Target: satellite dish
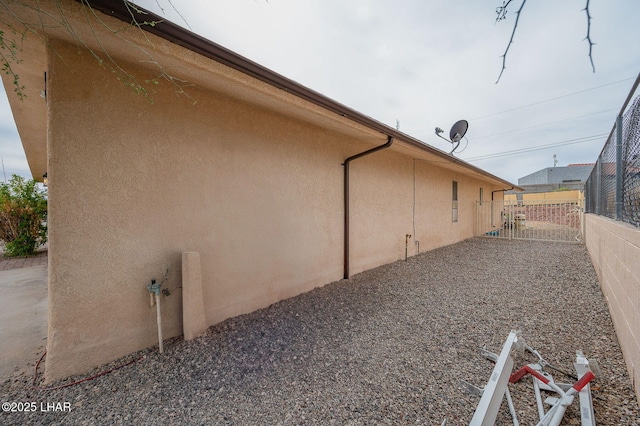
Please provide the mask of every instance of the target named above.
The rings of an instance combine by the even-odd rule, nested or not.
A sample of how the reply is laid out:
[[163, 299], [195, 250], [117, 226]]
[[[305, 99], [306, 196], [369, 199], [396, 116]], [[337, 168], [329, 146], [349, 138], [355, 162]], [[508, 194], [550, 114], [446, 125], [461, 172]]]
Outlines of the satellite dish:
[[[452, 150], [449, 154], [453, 154], [460, 144], [461, 139], [464, 137], [468, 129], [468, 122], [465, 120], [458, 120], [452, 127], [450, 131], [450, 138], [448, 139], [440, 135], [445, 131], [438, 127], [435, 128], [435, 134], [439, 137], [447, 141], [453, 145], [455, 145]], [[466, 149], [466, 147], [462, 150]]]
[[458, 120], [452, 127], [450, 131], [450, 139], [452, 143], [456, 143], [460, 141], [465, 135], [468, 129], [468, 122], [465, 120]]

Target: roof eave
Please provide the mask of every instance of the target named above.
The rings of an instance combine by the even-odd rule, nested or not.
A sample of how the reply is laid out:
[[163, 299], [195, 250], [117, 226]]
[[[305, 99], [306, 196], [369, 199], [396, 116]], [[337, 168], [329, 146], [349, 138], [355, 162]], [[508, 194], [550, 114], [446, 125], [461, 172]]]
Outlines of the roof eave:
[[[145, 21], [149, 22], [154, 21], [154, 25], [147, 25], [141, 26], [144, 30], [164, 39], [243, 73], [296, 96], [359, 124], [393, 138], [397, 141], [413, 146], [447, 160], [452, 163], [457, 163], [475, 173], [517, 190], [523, 190], [511, 183], [436, 148], [426, 144], [412, 137], [306, 87], [226, 48], [161, 17], [136, 5], [135, 9], [143, 11]], [[88, 3], [92, 8], [125, 22], [130, 22], [134, 19], [131, 14], [134, 9], [130, 9], [125, 2], [109, 0], [75, 0], [82, 3]]]

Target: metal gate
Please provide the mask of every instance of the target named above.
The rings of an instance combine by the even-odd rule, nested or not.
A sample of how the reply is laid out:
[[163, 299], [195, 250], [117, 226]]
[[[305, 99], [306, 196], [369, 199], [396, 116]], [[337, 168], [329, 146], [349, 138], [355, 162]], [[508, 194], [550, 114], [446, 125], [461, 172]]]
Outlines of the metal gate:
[[583, 199], [562, 200], [558, 199], [526, 199], [522, 200], [512, 199], [501, 201], [477, 201], [477, 214], [476, 235], [485, 237], [509, 239], [522, 239], [546, 241], [562, 241], [578, 243], [582, 243], [583, 205]]

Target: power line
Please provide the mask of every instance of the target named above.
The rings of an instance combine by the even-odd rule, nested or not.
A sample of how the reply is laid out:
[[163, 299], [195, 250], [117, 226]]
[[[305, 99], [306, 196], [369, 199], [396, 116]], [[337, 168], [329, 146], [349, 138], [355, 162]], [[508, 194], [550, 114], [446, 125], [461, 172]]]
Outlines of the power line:
[[563, 119], [539, 124], [518, 129], [511, 130], [482, 136], [476, 137], [474, 135], [474, 140], [500, 135], [517, 132], [547, 125], [560, 123], [565, 121], [569, 121], [589, 116], [600, 114], [607, 112], [617, 111], [618, 107], [609, 109], [587, 114], [577, 116]]
[[514, 111], [541, 104], [572, 96], [578, 94], [583, 93], [594, 90], [604, 87], [616, 84], [635, 79], [636, 77], [629, 78], [613, 82], [590, 88], [548, 99], [517, 107], [481, 116], [470, 119], [470, 120], [477, 120], [490, 117], [508, 112]]
[[557, 143], [522, 149], [491, 154], [465, 159], [465, 161], [479, 161], [489, 159], [496, 158], [530, 152], [541, 150], [549, 149], [557, 147], [588, 142], [595, 141], [599, 140], [602, 137], [607, 136], [607, 134], [603, 134], [599, 135], [594, 135], [590, 137], [571, 140]]
[[[490, 117], [512, 111], [523, 109], [528, 107], [537, 105], [549, 102], [571, 96], [582, 93], [617, 84], [631, 80], [635, 79], [637, 77], [632, 77], [621, 80], [582, 90], [575, 92], [552, 98], [532, 103], [493, 113], [490, 114], [469, 119], [469, 121], [473, 120], [477, 120]], [[419, 134], [430, 130], [428, 129], [421, 129], [417, 130], [411, 131], [412, 134]]]
[[602, 134], [593, 135], [580, 138], [572, 139], [534, 147], [525, 148], [497, 153], [490, 154], [464, 159], [466, 161], [477, 161], [513, 155], [547, 149], [563, 146], [588, 142], [595, 141], [607, 136], [608, 136], [607, 132]]

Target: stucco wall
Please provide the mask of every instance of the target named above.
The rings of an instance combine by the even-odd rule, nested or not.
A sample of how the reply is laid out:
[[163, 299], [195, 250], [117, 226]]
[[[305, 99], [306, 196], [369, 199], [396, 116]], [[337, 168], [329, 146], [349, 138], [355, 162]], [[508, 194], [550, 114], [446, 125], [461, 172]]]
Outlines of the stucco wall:
[[[481, 185], [490, 194], [491, 185], [468, 176], [439, 168], [432, 163], [389, 151], [383, 151], [357, 160], [350, 165], [351, 203], [351, 234], [352, 272], [355, 273], [404, 258], [405, 252], [406, 234], [411, 235], [408, 241], [407, 254], [411, 256], [418, 253], [418, 245], [414, 242], [419, 240], [419, 251], [425, 251], [460, 241], [474, 236], [475, 214], [475, 204], [478, 199]], [[452, 220], [452, 181], [458, 181], [458, 222]]]
[[[173, 294], [162, 299], [164, 338], [181, 334], [181, 252], [200, 252], [206, 321], [210, 325], [342, 278], [343, 262], [343, 160], [384, 140], [360, 139], [232, 99], [224, 94], [195, 87], [190, 88], [191, 99], [179, 98], [171, 87], [159, 87], [151, 102], [120, 83], [111, 73], [98, 67], [94, 58], [76, 47], [52, 40], [48, 60], [48, 92], [49, 259], [49, 333], [45, 375], [48, 381], [83, 372], [92, 367], [157, 343], [155, 308], [150, 306], [146, 285], [169, 271], [163, 286]], [[481, 184], [490, 195], [491, 185], [389, 149], [352, 162], [351, 259], [354, 273], [403, 258], [405, 234], [417, 234], [423, 251], [473, 236], [474, 206]], [[451, 222], [451, 180], [459, 181], [459, 222]], [[140, 80], [153, 77], [138, 69]], [[410, 241], [410, 255], [415, 254], [414, 236]]]
[[599, 279], [602, 290], [605, 295], [632, 382], [634, 384], [636, 394], [640, 400], [640, 247], [640, 231], [636, 227], [601, 216], [586, 213], [585, 217], [586, 229], [585, 242]]

